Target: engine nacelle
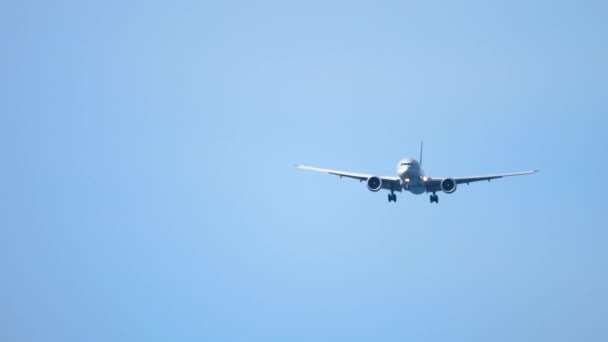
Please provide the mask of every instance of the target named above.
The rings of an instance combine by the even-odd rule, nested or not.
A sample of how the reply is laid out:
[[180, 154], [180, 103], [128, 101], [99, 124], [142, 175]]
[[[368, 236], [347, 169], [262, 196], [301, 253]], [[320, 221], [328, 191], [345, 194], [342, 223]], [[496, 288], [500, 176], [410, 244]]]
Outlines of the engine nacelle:
[[447, 178], [442, 180], [440, 186], [441, 186], [441, 190], [445, 192], [446, 193], [452, 193], [456, 191], [457, 185], [455, 180], [451, 178]]
[[382, 187], [382, 181], [379, 177], [373, 176], [367, 179], [367, 186], [370, 191], [375, 192], [379, 191]]

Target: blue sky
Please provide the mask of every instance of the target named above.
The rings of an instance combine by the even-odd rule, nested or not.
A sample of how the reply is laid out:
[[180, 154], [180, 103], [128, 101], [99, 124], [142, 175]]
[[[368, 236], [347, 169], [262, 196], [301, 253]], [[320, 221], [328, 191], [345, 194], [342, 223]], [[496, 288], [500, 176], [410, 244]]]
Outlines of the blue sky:
[[[285, 2], [23, 1], [0, 5], [2, 89], [0, 226], [0, 339], [4, 341], [378, 341], [573, 341], [604, 341], [608, 339], [608, 259], [602, 179], [605, 175], [608, 60], [606, 5], [604, 1], [565, 1]], [[456, 176], [540, 169], [540, 174], [460, 187], [453, 195], [440, 194], [440, 205], [430, 205], [428, 197], [400, 193], [398, 203], [387, 203], [386, 193], [371, 193], [359, 182], [294, 169], [294, 163], [391, 176], [400, 157], [417, 156], [420, 140], [425, 139], [424, 169], [430, 176]]]

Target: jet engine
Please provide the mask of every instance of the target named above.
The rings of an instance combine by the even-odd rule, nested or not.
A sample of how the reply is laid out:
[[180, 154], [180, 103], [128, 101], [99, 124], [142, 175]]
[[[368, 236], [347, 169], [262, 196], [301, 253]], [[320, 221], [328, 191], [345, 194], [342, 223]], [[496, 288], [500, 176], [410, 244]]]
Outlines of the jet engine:
[[440, 184], [441, 188], [441, 190], [445, 192], [446, 193], [452, 193], [456, 191], [457, 185], [454, 179], [450, 178], [445, 178], [447, 179], [443, 179]]
[[375, 192], [379, 191], [382, 187], [382, 181], [379, 177], [373, 176], [367, 179], [367, 186], [370, 191]]

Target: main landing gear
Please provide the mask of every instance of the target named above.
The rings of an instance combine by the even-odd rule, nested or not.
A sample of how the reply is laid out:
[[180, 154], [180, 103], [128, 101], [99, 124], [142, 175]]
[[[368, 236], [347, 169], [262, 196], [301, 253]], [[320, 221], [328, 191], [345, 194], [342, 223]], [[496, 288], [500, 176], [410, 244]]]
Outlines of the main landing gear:
[[438, 203], [438, 194], [437, 196], [434, 192], [431, 196], [430, 194], [430, 203]]
[[389, 195], [388, 193], [388, 198], [389, 204], [391, 201], [395, 202], [397, 201], [397, 197], [395, 193], [394, 195], [394, 190], [393, 185], [391, 185], [391, 190], [390, 188], [391, 193]]

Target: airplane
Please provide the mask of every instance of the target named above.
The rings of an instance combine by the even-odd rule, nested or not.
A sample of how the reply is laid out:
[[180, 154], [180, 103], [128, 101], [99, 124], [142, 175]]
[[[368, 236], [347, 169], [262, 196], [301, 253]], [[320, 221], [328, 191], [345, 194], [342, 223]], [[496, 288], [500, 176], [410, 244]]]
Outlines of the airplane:
[[354, 173], [300, 165], [295, 166], [300, 169], [321, 172], [344, 177], [357, 179], [361, 182], [366, 181], [368, 190], [376, 192], [382, 189], [389, 190], [388, 198], [388, 202], [397, 202], [396, 192], [408, 191], [413, 194], [419, 195], [425, 193], [431, 193], [430, 198], [430, 203], [439, 203], [437, 192], [441, 191], [450, 194], [455, 192], [458, 184], [468, 184], [473, 182], [496, 179], [506, 177], [533, 174], [538, 172], [538, 170], [477, 176], [438, 178], [430, 177], [426, 176], [422, 169], [422, 156], [423, 144], [421, 144], [420, 155], [419, 161], [412, 158], [401, 159], [397, 165], [397, 176], [376, 176], [368, 174]]

